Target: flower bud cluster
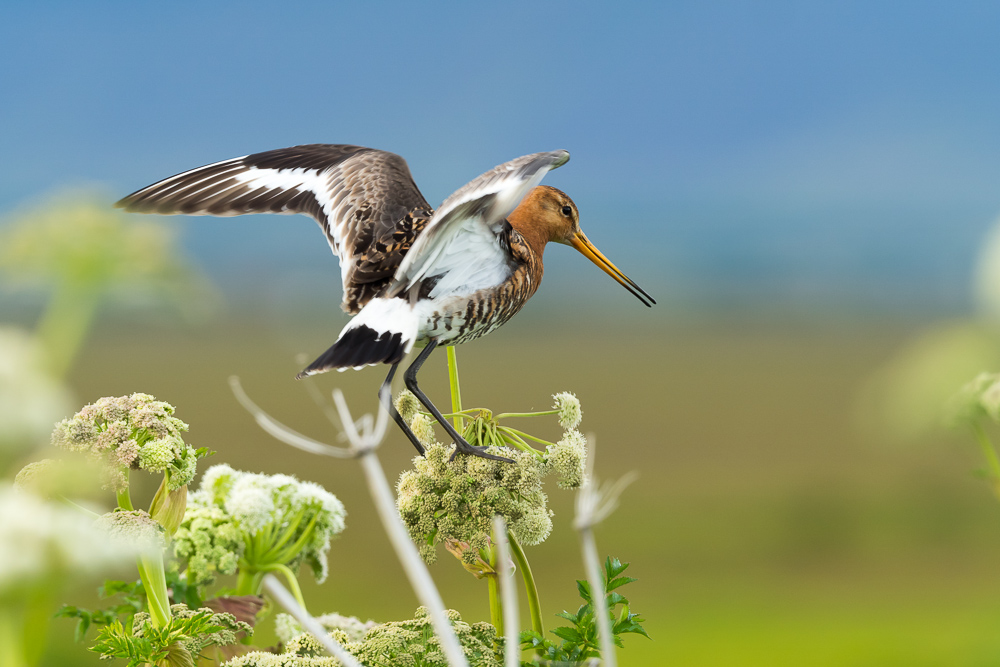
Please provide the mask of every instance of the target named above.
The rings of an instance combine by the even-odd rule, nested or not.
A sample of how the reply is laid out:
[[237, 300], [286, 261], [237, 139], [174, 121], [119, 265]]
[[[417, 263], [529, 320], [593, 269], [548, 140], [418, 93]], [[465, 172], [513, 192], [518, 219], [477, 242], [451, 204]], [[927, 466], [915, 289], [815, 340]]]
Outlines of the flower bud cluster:
[[[326, 556], [332, 537], [344, 530], [346, 511], [338, 498], [317, 484], [301, 481], [290, 475], [270, 475], [242, 472], [223, 464], [210, 467], [203, 476], [199, 490], [190, 495], [188, 510], [175, 538], [175, 554], [186, 559], [199, 581], [210, 581], [217, 573], [230, 574], [242, 558], [241, 566], [259, 568], [272, 563], [294, 567], [307, 562], [321, 582], [328, 572]], [[268, 562], [257, 562], [266, 557]]]
[[[335, 613], [328, 613], [314, 618], [327, 632], [340, 631], [344, 633], [345, 641], [359, 642], [363, 640], [367, 632], [377, 624], [372, 620], [364, 622], [353, 616], [345, 616]], [[278, 638], [286, 644], [305, 632], [297, 620], [288, 614], [280, 613], [275, 616], [275, 628]]]
[[402, 518], [425, 560], [430, 563], [436, 558], [435, 545], [450, 539], [469, 544], [471, 548], [466, 551], [470, 562], [476, 560], [476, 551], [488, 546], [493, 516], [499, 514], [504, 517], [510, 529], [522, 544], [531, 545], [545, 541], [551, 530], [551, 513], [546, 506], [547, 498], [542, 489], [542, 477], [547, 466], [545, 462], [530, 452], [491, 447], [492, 452], [514, 459], [514, 463], [462, 455], [449, 462], [452, 448], [435, 443], [427, 447], [426, 455], [414, 457], [414, 469], [406, 471], [401, 475], [397, 488], [397, 505]]
[[136, 393], [129, 396], [101, 398], [95, 403], [86, 406], [72, 418], [60, 421], [53, 430], [52, 441], [57, 448], [83, 453], [103, 462], [105, 471], [104, 486], [118, 492], [128, 487], [127, 470], [140, 469], [153, 473], [167, 474], [169, 491], [188, 485], [195, 475], [198, 455], [194, 449], [184, 443], [180, 434], [188, 429], [188, 425], [173, 416], [175, 408], [146, 394]]
[[[378, 624], [367, 630], [363, 637], [356, 640], [343, 630], [335, 629], [328, 634], [362, 664], [371, 666], [407, 665], [431, 667], [448, 667], [448, 663], [425, 607], [419, 607], [413, 619]], [[277, 654], [256, 651], [239, 656], [226, 663], [225, 667], [339, 667], [340, 662], [328, 655], [326, 651], [312, 635], [303, 633], [286, 642], [285, 653]], [[470, 624], [463, 621], [457, 611], [447, 609], [446, 613], [470, 665], [477, 667], [502, 667], [501, 653], [493, 647], [503, 643], [492, 624], [484, 622]]]

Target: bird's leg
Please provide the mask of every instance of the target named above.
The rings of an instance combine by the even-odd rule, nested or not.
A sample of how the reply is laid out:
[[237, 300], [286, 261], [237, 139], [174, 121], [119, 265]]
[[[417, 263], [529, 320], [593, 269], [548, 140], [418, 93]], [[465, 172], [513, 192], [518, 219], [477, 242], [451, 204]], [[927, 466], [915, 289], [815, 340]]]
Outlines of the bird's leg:
[[416, 377], [418, 371], [437, 345], [437, 341], [431, 338], [424, 349], [407, 369], [404, 375], [404, 380], [407, 387], [430, 412], [453, 440], [457, 446], [452, 458], [460, 452], [484, 458], [509, 462], [513, 463], [511, 459], [488, 453], [485, 447], [475, 447], [471, 445], [459, 434], [448, 420], [443, 417], [441, 413], [425, 394], [418, 387]]
[[420, 455], [425, 455], [425, 450], [419, 440], [394, 406], [392, 399], [391, 386], [392, 380], [399, 364], [398, 362], [391, 366], [390, 370], [381, 387], [379, 393], [380, 398], [383, 402], [383, 406], [417, 450]]

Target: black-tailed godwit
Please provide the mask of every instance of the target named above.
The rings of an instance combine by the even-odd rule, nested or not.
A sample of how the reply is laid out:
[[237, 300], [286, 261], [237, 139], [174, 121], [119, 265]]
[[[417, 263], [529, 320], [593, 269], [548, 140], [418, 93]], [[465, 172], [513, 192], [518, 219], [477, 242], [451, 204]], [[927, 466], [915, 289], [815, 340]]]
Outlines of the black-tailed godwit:
[[[318, 221], [341, 265], [344, 294], [342, 308], [356, 317], [342, 330], [336, 342], [297, 377], [384, 363], [392, 365], [382, 387], [389, 387], [399, 363], [414, 346], [424, 348], [404, 374], [405, 383], [456, 443], [456, 452], [501, 459], [468, 444], [419, 388], [415, 375], [437, 345], [456, 345], [486, 335], [508, 321], [536, 291], [543, 275], [543, 251], [548, 242], [564, 243], [577, 249], [648, 306], [656, 302], [608, 260], [580, 231], [577, 205], [561, 190], [539, 184], [545, 173], [568, 162], [570, 153], [563, 150], [526, 155], [498, 166], [465, 185], [433, 210], [419, 191], [404, 160], [393, 153], [358, 146], [314, 144], [269, 151], [218, 162], [172, 176], [125, 197], [116, 206], [142, 213], [232, 216], [253, 213], [307, 214]], [[420, 453], [423, 447], [391, 404], [386, 407]]]

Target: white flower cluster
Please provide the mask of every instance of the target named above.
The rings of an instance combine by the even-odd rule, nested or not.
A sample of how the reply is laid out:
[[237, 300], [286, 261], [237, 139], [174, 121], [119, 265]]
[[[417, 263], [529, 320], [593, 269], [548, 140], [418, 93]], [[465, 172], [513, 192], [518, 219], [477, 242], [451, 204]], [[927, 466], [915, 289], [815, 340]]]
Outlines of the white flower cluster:
[[587, 451], [587, 440], [579, 431], [570, 430], [565, 432], [562, 438], [554, 445], [547, 446], [545, 460], [551, 470], [555, 472], [558, 478], [558, 484], [561, 488], [572, 489], [579, 488], [585, 480], [585, 475]]
[[332, 537], [344, 530], [346, 512], [340, 500], [317, 484], [301, 481], [290, 475], [268, 475], [238, 471], [225, 464], [210, 467], [203, 476], [199, 489], [188, 497], [189, 509], [175, 538], [175, 553], [189, 562], [199, 573], [199, 577], [210, 578], [213, 571], [232, 574], [235, 557], [241, 558], [240, 567], [258, 568], [271, 564], [257, 561], [267, 554], [279, 556], [277, 563], [294, 567], [304, 561], [311, 566], [319, 581], [325, 580], [327, 572], [326, 554]]
[[[371, 620], [364, 622], [353, 616], [345, 616], [335, 613], [328, 613], [314, 618], [327, 632], [342, 631], [346, 637], [347, 641], [356, 642], [362, 641], [367, 631], [376, 626], [375, 621]], [[285, 644], [304, 633], [303, 629], [295, 618], [285, 613], [280, 613], [275, 616], [275, 630], [278, 637]]]
[[574, 429], [578, 426], [582, 419], [582, 411], [579, 399], [573, 393], [567, 392], [561, 392], [552, 396], [555, 402], [553, 408], [559, 411], [558, 416], [559, 425], [564, 429]]
[[45, 502], [31, 493], [16, 491], [8, 486], [0, 486], [0, 597], [11, 595], [17, 596], [20, 591], [49, 586], [65, 578], [76, 579], [105, 575], [115, 568], [134, 560], [137, 553], [136, 549], [112, 543], [105, 532], [95, 526], [93, 521], [78, 510], [62, 505]]
[[95, 403], [86, 406], [72, 418], [57, 423], [52, 435], [52, 442], [56, 447], [85, 454], [101, 460], [106, 466], [105, 487], [120, 491], [128, 487], [127, 469], [141, 469], [154, 473], [166, 473], [169, 479], [168, 490], [175, 490], [187, 485], [196, 473], [197, 451], [185, 444], [180, 434], [188, 429], [188, 425], [173, 416], [174, 407], [147, 394], [136, 393], [129, 396], [101, 398]]
[[949, 401], [945, 409], [946, 421], [955, 424], [975, 421], [982, 416], [986, 416], [1000, 423], [1000, 373], [988, 373], [984, 372], [963, 386]]

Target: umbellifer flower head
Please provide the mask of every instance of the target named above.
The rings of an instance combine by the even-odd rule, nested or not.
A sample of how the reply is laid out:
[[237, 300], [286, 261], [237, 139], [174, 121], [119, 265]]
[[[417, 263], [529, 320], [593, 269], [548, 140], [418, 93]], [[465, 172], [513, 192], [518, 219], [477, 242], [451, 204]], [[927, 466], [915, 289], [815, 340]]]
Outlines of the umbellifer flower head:
[[[365, 622], [360, 621], [357, 617], [345, 616], [335, 613], [328, 613], [314, 618], [328, 633], [338, 629], [343, 632], [347, 641], [357, 642], [363, 640], [365, 634], [377, 624], [372, 620]], [[275, 616], [275, 629], [279, 639], [286, 644], [305, 632], [298, 622], [291, 615], [280, 613]]]
[[141, 469], [155, 473], [165, 473], [169, 479], [168, 488], [173, 491], [187, 485], [194, 478], [197, 453], [182, 440], [181, 433], [188, 429], [188, 425], [174, 417], [174, 407], [147, 394], [136, 393], [128, 396], [103, 398], [85, 407], [72, 418], [63, 420], [56, 425], [52, 435], [52, 442], [56, 447], [85, 454], [101, 461], [105, 467], [104, 487], [120, 491], [128, 487], [127, 469]]
[[[419, 607], [413, 619], [389, 622], [371, 627], [361, 639], [356, 640], [340, 629], [333, 630], [328, 634], [361, 663], [369, 667], [397, 667], [404, 666], [445, 667], [449, 665], [425, 607]], [[338, 667], [341, 663], [328, 655], [316, 639], [309, 634], [299, 634], [287, 643], [283, 654], [256, 652], [244, 654], [227, 663], [226, 667]], [[471, 667], [502, 667], [501, 653], [503, 640], [491, 624], [483, 622], [470, 624], [463, 621], [457, 611], [447, 609], [446, 614]], [[494, 651], [495, 644], [501, 648]]]
[[412, 537], [421, 547], [421, 554], [429, 563], [435, 559], [435, 545], [450, 539], [469, 544], [470, 559], [474, 559], [474, 551], [488, 546], [494, 514], [502, 515], [513, 533], [522, 544], [531, 545], [544, 541], [551, 530], [551, 514], [546, 505], [547, 498], [542, 489], [542, 475], [547, 465], [532, 453], [515, 450], [495, 448], [489, 450], [514, 459], [514, 463], [464, 456], [448, 461], [452, 448], [436, 443], [427, 448], [425, 456], [414, 457], [414, 469], [403, 472], [398, 483], [397, 507]]
[[567, 392], [564, 392], [553, 395], [554, 403], [553, 408], [559, 411], [558, 419], [560, 426], [564, 429], [575, 429], [579, 424], [582, 418], [582, 411], [579, 399], [573, 393]]
[[398, 412], [406, 423], [410, 423], [421, 408], [422, 407], [415, 395], [408, 390], [403, 389], [396, 398], [395, 405]]
[[547, 447], [546, 460], [558, 477], [559, 487], [571, 489], [579, 488], [584, 483], [587, 456], [586, 439], [579, 431], [571, 430], [564, 433], [563, 438], [554, 445]]
[[317, 484], [300, 481], [291, 475], [266, 475], [237, 471], [227, 465], [217, 465], [206, 470], [198, 490], [188, 498], [188, 511], [175, 537], [175, 555], [188, 561], [188, 568], [201, 583], [211, 581], [218, 573], [231, 574], [239, 563], [240, 568], [256, 569], [279, 563], [293, 568], [304, 562], [309, 564], [320, 582], [327, 574], [327, 553], [331, 539], [345, 528], [346, 512], [340, 500]]
[[151, 553], [161, 551], [165, 544], [163, 528], [143, 510], [128, 511], [122, 510], [116, 510], [100, 516], [95, 522], [95, 526], [107, 533], [112, 544], [130, 548], [136, 551]]

